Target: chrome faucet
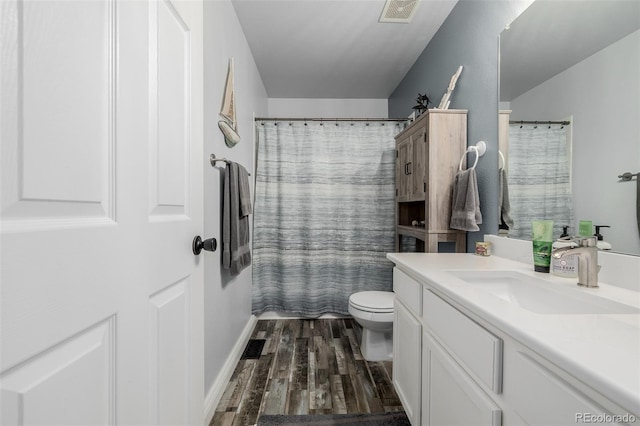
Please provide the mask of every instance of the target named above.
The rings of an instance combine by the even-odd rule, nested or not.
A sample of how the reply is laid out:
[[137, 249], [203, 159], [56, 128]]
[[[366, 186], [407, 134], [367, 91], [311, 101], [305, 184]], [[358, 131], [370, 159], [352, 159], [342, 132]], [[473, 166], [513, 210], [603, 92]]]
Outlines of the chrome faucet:
[[578, 270], [578, 285], [589, 287], [598, 287], [598, 274], [600, 267], [598, 264], [598, 256], [597, 239], [594, 235], [593, 237], [580, 238], [575, 241], [580, 245], [577, 247], [566, 247], [553, 250], [552, 255], [554, 258], [558, 259], [568, 255], [577, 255], [579, 259]]

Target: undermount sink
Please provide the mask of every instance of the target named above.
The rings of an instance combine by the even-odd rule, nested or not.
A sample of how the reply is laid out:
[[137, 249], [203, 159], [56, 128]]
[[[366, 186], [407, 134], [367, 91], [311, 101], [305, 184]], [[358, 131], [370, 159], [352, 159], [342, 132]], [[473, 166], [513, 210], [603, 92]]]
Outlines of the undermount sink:
[[453, 270], [448, 272], [456, 277], [508, 302], [515, 304], [524, 309], [539, 314], [640, 314], [640, 309], [586, 292], [578, 288], [570, 288], [562, 287], [549, 281], [543, 280], [514, 271], [503, 271]]

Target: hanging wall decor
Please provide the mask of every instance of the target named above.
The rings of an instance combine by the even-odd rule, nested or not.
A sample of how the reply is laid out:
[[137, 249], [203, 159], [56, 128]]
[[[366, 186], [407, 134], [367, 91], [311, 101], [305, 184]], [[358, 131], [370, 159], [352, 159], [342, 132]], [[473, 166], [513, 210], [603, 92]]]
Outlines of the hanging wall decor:
[[233, 58], [230, 58], [222, 105], [220, 113], [221, 118], [218, 122], [219, 127], [223, 133], [227, 146], [234, 147], [240, 140], [237, 128], [235, 104], [234, 79], [233, 75], [234, 71], [233, 62]]

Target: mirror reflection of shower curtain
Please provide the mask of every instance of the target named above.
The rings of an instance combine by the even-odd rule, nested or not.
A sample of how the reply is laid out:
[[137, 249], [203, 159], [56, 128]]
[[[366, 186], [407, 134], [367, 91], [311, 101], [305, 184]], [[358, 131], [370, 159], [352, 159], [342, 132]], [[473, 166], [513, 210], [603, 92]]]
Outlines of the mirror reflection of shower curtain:
[[511, 213], [515, 225], [509, 231], [509, 236], [514, 238], [531, 239], [531, 221], [535, 219], [549, 219], [554, 221], [554, 238], [560, 237], [563, 226], [570, 226], [572, 235], [576, 235], [571, 186], [570, 125], [566, 126], [557, 125], [509, 124], [509, 174], [508, 181], [510, 195]]
[[280, 122], [267, 121], [257, 124], [259, 137], [256, 177], [253, 248], [253, 287], [252, 312], [279, 311], [315, 316], [324, 313], [348, 314], [348, 296], [354, 292], [368, 290], [392, 291], [392, 263], [386, 259], [386, 253], [394, 251], [395, 223], [395, 135], [402, 129], [394, 122]]

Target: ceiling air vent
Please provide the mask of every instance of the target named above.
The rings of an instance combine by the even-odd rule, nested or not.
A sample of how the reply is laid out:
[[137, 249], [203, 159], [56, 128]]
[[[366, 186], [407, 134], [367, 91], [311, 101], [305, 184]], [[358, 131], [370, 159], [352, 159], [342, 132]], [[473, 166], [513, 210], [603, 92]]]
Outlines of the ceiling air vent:
[[404, 23], [409, 23], [414, 14], [419, 0], [387, 0], [384, 6], [379, 22]]

